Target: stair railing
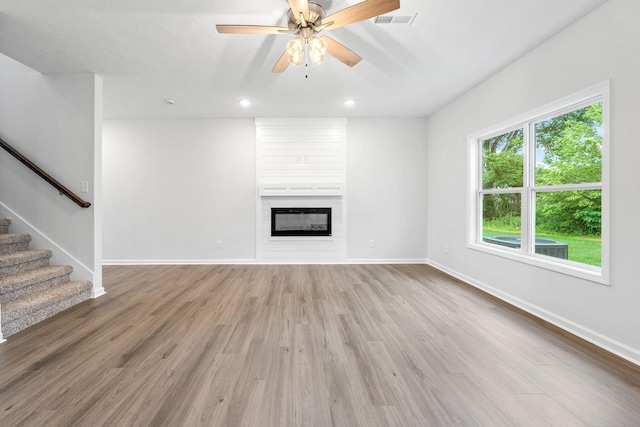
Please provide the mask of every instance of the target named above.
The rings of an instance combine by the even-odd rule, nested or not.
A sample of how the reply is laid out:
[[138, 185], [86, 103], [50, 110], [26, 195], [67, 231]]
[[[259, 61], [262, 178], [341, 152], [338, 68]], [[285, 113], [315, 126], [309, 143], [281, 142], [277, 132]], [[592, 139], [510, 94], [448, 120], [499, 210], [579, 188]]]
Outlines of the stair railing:
[[60, 195], [63, 195], [67, 197], [82, 208], [87, 208], [91, 206], [91, 203], [85, 201], [59, 182], [53, 178], [47, 173], [2, 139], [0, 139], [0, 147], [2, 148], [47, 182], [59, 191]]

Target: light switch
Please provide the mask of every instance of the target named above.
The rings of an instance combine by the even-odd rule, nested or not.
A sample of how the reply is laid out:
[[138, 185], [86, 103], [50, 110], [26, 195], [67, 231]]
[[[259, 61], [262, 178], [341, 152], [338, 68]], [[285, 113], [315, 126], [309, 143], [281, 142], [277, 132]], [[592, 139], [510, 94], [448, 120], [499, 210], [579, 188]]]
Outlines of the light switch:
[[89, 191], [89, 185], [88, 181], [81, 181], [81, 193], [88, 193]]

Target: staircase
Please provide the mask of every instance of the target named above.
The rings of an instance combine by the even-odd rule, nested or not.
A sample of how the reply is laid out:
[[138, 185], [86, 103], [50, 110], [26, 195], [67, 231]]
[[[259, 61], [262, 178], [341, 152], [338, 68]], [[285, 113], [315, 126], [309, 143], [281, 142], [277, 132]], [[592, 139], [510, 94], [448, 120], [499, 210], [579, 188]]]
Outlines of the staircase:
[[51, 251], [28, 248], [32, 236], [25, 234], [9, 234], [10, 219], [0, 218], [0, 297], [1, 331], [5, 338], [70, 307], [90, 298], [92, 287], [91, 281], [70, 281], [72, 267], [50, 265]]

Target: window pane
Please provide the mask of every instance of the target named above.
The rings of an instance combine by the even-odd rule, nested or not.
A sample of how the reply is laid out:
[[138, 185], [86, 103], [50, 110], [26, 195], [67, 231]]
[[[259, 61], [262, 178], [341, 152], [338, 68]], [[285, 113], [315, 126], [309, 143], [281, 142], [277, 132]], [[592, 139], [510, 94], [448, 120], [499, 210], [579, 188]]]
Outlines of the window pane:
[[601, 190], [582, 190], [580, 191], [568, 191], [540, 192], [536, 194], [536, 222], [535, 227], [536, 245], [535, 252], [594, 266], [601, 266]]
[[482, 220], [482, 240], [485, 242], [513, 248], [520, 248], [521, 222], [521, 193], [509, 193], [507, 194], [493, 194], [483, 195], [482, 200], [483, 217]]
[[523, 129], [517, 129], [482, 141], [482, 151], [483, 155], [482, 162], [482, 181], [483, 189], [498, 188], [523, 187]]
[[602, 103], [596, 103], [584, 108], [580, 109], [543, 121], [535, 123], [535, 159], [536, 163], [535, 186], [601, 182], [602, 156]]

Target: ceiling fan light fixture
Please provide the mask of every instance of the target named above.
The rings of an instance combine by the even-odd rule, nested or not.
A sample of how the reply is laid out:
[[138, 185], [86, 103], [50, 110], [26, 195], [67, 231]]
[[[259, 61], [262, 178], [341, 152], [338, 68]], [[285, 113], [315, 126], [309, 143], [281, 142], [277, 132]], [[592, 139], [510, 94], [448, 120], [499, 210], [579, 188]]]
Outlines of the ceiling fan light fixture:
[[312, 53], [312, 55], [316, 54], [317, 55], [323, 55], [327, 52], [328, 44], [325, 40], [316, 36], [312, 36], [309, 40], [309, 45], [311, 49]]
[[306, 42], [304, 38], [300, 36], [297, 36], [288, 42], [287, 46], [286, 51], [289, 57], [289, 62], [295, 65], [301, 65], [305, 51], [305, 46]]
[[289, 62], [295, 65], [301, 65], [303, 60], [303, 55], [295, 55], [297, 56], [292, 56], [289, 58]]
[[324, 40], [315, 36], [310, 40], [311, 56], [313, 64], [321, 64], [324, 60], [324, 56], [327, 51], [328, 43]]
[[303, 37], [297, 36], [288, 42], [286, 50], [288, 54], [291, 58], [298, 56], [302, 56], [304, 52], [305, 41]]

